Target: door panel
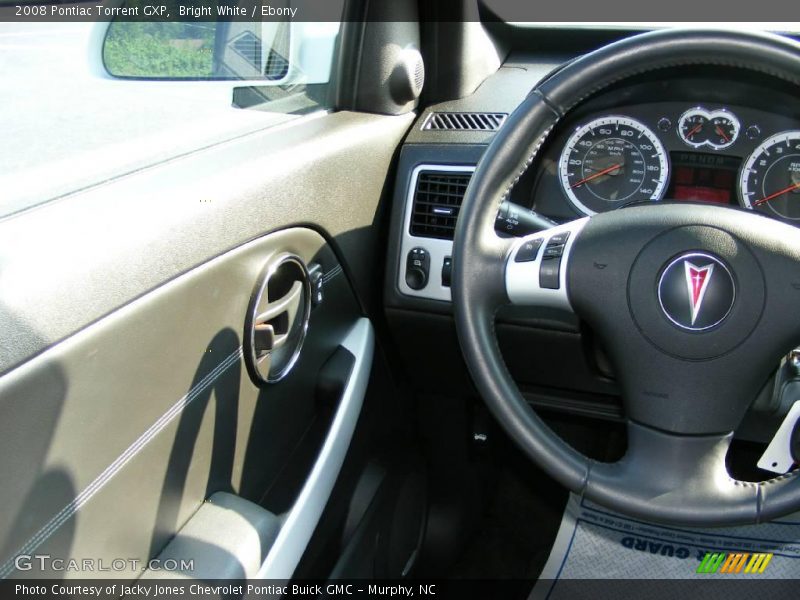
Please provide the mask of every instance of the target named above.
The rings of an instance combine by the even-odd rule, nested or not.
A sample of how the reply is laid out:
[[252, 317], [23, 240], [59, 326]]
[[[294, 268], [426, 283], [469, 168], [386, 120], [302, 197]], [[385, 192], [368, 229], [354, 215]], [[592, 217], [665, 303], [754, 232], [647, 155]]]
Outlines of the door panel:
[[394, 117], [341, 112], [325, 115], [311, 115], [293, 123], [250, 134], [101, 184], [0, 221], [0, 374], [106, 314], [185, 271], [269, 231], [304, 223], [313, 224], [334, 239], [360, 296], [366, 296], [374, 285], [381, 207], [380, 201], [394, 152], [413, 119], [413, 114]]
[[[0, 452], [4, 474], [19, 485], [4, 487], [0, 538], [4, 540], [2, 576], [10, 575], [10, 556], [43, 552], [62, 557], [128, 557], [145, 561], [156, 554], [210, 493], [227, 490], [259, 503], [319, 413], [315, 400], [316, 376], [359, 318], [359, 307], [332, 251], [320, 235], [302, 227], [266, 235], [195, 269], [120, 309], [0, 379]], [[320, 265], [329, 276], [324, 288], [324, 301], [312, 311], [307, 337], [297, 364], [282, 383], [256, 387], [242, 363], [242, 339], [246, 314], [257, 277], [273, 256], [284, 251]]]
[[[59, 558], [128, 559], [142, 562], [156, 555], [210, 494], [220, 490], [236, 493], [277, 513], [288, 510], [301, 490], [335, 413], [317, 402], [319, 373], [364, 312], [356, 292], [377, 286], [373, 274], [383, 187], [396, 145], [410, 123], [410, 118], [336, 114], [312, 119], [281, 132], [263, 132], [149, 169], [0, 221], [0, 373], [0, 465], [6, 484], [0, 488], [0, 577], [80, 577], [87, 573], [16, 570], [14, 556], [45, 553]], [[304, 348], [292, 372], [278, 384], [255, 386], [241, 358], [246, 316], [256, 282], [269, 258], [285, 251], [321, 265], [325, 276], [323, 304], [313, 309]], [[97, 575], [129, 577], [139, 575], [127, 568]], [[291, 225], [309, 223], [329, 236]]]

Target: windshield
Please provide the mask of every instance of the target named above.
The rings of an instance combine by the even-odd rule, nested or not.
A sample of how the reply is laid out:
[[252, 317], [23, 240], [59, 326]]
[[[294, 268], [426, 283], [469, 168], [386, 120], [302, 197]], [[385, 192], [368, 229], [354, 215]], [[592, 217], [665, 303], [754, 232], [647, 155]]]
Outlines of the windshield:
[[[516, 25], [541, 28], [546, 27], [645, 30], [667, 27], [699, 26], [706, 27], [723, 27], [791, 33], [800, 32], [800, 23], [786, 22], [786, 16], [796, 16], [797, 5], [796, 0], [762, 0], [756, 4], [726, 0], [670, 0], [666, 2], [648, 2], [640, 0], [615, 0], [611, 2], [595, 2], [591, 0], [559, 0], [555, 2], [508, 0], [479, 0], [483, 9], [482, 20], [497, 20]], [[754, 14], [758, 15], [759, 22], [753, 22]]]
[[677, 27], [692, 28], [708, 28], [712, 26], [716, 28], [724, 28], [747, 31], [766, 31], [778, 33], [787, 33], [791, 34], [800, 33], [800, 22], [723, 22], [719, 23], [697, 22], [614, 21], [599, 22], [531, 22], [515, 21], [510, 24], [520, 27], [531, 28], [558, 28], [581, 29], [612, 29], [636, 31], [661, 29]]

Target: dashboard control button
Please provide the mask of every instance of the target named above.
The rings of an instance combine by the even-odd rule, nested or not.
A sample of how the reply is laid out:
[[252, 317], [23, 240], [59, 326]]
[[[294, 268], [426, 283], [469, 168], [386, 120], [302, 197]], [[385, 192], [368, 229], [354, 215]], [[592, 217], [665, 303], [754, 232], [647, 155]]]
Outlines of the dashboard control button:
[[443, 259], [443, 264], [441, 273], [441, 277], [442, 285], [446, 287], [451, 287], [452, 265], [452, 258], [448, 256]]
[[418, 269], [409, 269], [406, 274], [406, 282], [409, 287], [414, 290], [419, 290], [425, 287], [427, 282], [427, 278], [425, 274], [422, 270]]
[[522, 245], [517, 252], [514, 260], [518, 263], [525, 262], [530, 262], [535, 260], [538, 254], [540, 248], [544, 240], [540, 238], [538, 239], [530, 240]]
[[751, 140], [755, 140], [761, 137], [761, 129], [756, 125], [752, 125], [747, 128], [745, 133], [746, 137]]
[[412, 249], [407, 255], [405, 279], [407, 286], [414, 290], [418, 290], [422, 289], [427, 285], [430, 268], [430, 254], [423, 248], [418, 247]]
[[667, 117], [663, 117], [657, 122], [657, 126], [660, 131], [665, 132], [669, 131], [672, 127], [672, 122]]

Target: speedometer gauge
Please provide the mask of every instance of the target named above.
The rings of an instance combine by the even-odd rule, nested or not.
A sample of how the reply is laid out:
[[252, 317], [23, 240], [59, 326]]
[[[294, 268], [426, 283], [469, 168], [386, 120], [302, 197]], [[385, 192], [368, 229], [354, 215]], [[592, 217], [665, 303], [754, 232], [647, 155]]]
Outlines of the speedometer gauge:
[[592, 215], [639, 201], [658, 200], [662, 197], [668, 174], [668, 164], [665, 150], [653, 132], [640, 122], [621, 116], [609, 116], [596, 119], [577, 128], [565, 145], [559, 163], [560, 180], [567, 197], [577, 210], [586, 215]]
[[800, 131], [786, 131], [772, 136], [759, 145], [746, 161], [741, 173], [740, 184], [743, 204], [747, 208], [758, 210], [789, 220], [800, 220]]

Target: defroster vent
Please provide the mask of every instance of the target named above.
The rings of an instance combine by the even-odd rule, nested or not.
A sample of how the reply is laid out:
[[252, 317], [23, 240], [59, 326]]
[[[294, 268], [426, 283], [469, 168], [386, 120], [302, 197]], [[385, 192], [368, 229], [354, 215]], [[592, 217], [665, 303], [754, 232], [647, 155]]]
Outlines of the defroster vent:
[[425, 120], [422, 130], [454, 130], [477, 131], [495, 131], [499, 129], [508, 116], [508, 113], [490, 113], [448, 112], [434, 112]]
[[468, 172], [431, 172], [421, 171], [418, 176], [414, 196], [410, 227], [410, 233], [415, 236], [452, 240], [460, 207], [472, 174]]

